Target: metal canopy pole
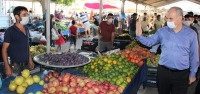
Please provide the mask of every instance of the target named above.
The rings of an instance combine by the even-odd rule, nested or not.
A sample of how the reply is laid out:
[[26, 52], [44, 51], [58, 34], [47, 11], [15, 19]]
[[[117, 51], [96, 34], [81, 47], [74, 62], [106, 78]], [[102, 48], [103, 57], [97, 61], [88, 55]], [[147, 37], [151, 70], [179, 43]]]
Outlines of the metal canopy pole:
[[136, 12], [137, 14], [138, 6], [138, 2], [136, 2]]
[[[100, 0], [100, 4], [99, 7], [100, 5], [99, 16], [99, 23], [101, 23], [102, 19], [102, 12], [103, 6], [102, 8], [103, 2], [103, 0]], [[98, 35], [98, 49], [100, 49], [100, 35]], [[101, 32], [101, 31], [100, 30], [100, 32]]]
[[46, 34], [47, 44], [46, 42], [47, 49], [47, 53], [50, 53], [50, 0], [46, 0]]

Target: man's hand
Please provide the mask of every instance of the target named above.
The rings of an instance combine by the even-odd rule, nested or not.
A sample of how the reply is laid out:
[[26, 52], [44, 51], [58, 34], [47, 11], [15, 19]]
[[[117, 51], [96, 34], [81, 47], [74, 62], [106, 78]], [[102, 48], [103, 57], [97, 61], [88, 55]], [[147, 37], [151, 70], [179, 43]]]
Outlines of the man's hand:
[[34, 64], [32, 60], [30, 61], [29, 62], [29, 67], [31, 70], [34, 69]]
[[11, 77], [12, 75], [12, 71], [10, 67], [7, 67], [6, 69], [6, 73], [7, 77]]
[[156, 57], [155, 53], [151, 53], [150, 56], [150, 60], [151, 62], [155, 62]]
[[189, 77], [189, 84], [192, 84], [196, 79], [196, 77]]
[[141, 21], [140, 19], [136, 24], [136, 36], [141, 36], [142, 34]]

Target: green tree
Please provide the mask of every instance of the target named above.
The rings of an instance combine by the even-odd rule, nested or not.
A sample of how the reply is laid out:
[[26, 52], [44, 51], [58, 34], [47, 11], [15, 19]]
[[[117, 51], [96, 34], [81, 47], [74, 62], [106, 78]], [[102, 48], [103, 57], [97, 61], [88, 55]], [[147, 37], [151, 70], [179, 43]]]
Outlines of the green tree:
[[[51, 0], [51, 2], [55, 2], [57, 4], [63, 4], [67, 6], [73, 5], [72, 4], [76, 1], [74, 0]], [[43, 13], [45, 13], [46, 7], [46, 0], [39, 0], [40, 4], [41, 4]]]

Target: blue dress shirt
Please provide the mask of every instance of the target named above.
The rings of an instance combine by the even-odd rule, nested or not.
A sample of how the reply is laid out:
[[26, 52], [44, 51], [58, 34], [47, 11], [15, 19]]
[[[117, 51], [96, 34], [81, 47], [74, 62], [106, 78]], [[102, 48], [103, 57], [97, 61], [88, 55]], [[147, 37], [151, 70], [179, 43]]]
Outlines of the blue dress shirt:
[[181, 30], [177, 33], [173, 31], [174, 30], [166, 26], [157, 31], [154, 35], [147, 37], [141, 36], [137, 36], [136, 39], [140, 41], [143, 44], [150, 47], [155, 44], [156, 44], [160, 43], [162, 52], [160, 57], [159, 64], [171, 69], [175, 69], [182, 70], [190, 68], [190, 77], [195, 77], [199, 64], [198, 44], [197, 35], [195, 31], [185, 26], [183, 26]]

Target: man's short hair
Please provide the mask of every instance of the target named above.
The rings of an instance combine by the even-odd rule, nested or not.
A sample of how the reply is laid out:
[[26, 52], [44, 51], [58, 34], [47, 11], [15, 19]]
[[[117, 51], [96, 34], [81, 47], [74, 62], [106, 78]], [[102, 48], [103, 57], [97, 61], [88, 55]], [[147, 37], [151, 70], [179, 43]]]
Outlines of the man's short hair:
[[189, 15], [193, 16], [194, 13], [192, 12], [188, 12]]
[[14, 17], [16, 15], [20, 15], [21, 11], [27, 11], [28, 13], [28, 9], [26, 7], [22, 6], [18, 6], [14, 8], [16, 9], [13, 10]]
[[161, 15], [157, 15], [157, 19], [159, 17], [161, 17]]
[[137, 16], [137, 13], [133, 13], [133, 16]]
[[187, 14], [183, 17], [185, 18], [189, 18], [191, 16]]
[[72, 24], [75, 25], [75, 20], [72, 20]]
[[194, 17], [198, 17], [197, 13], [196, 15], [195, 13]]
[[172, 7], [168, 10], [175, 9], [177, 15], [179, 16], [183, 16], [183, 10], [179, 7]]
[[113, 14], [111, 13], [109, 13], [108, 16], [113, 16]]

